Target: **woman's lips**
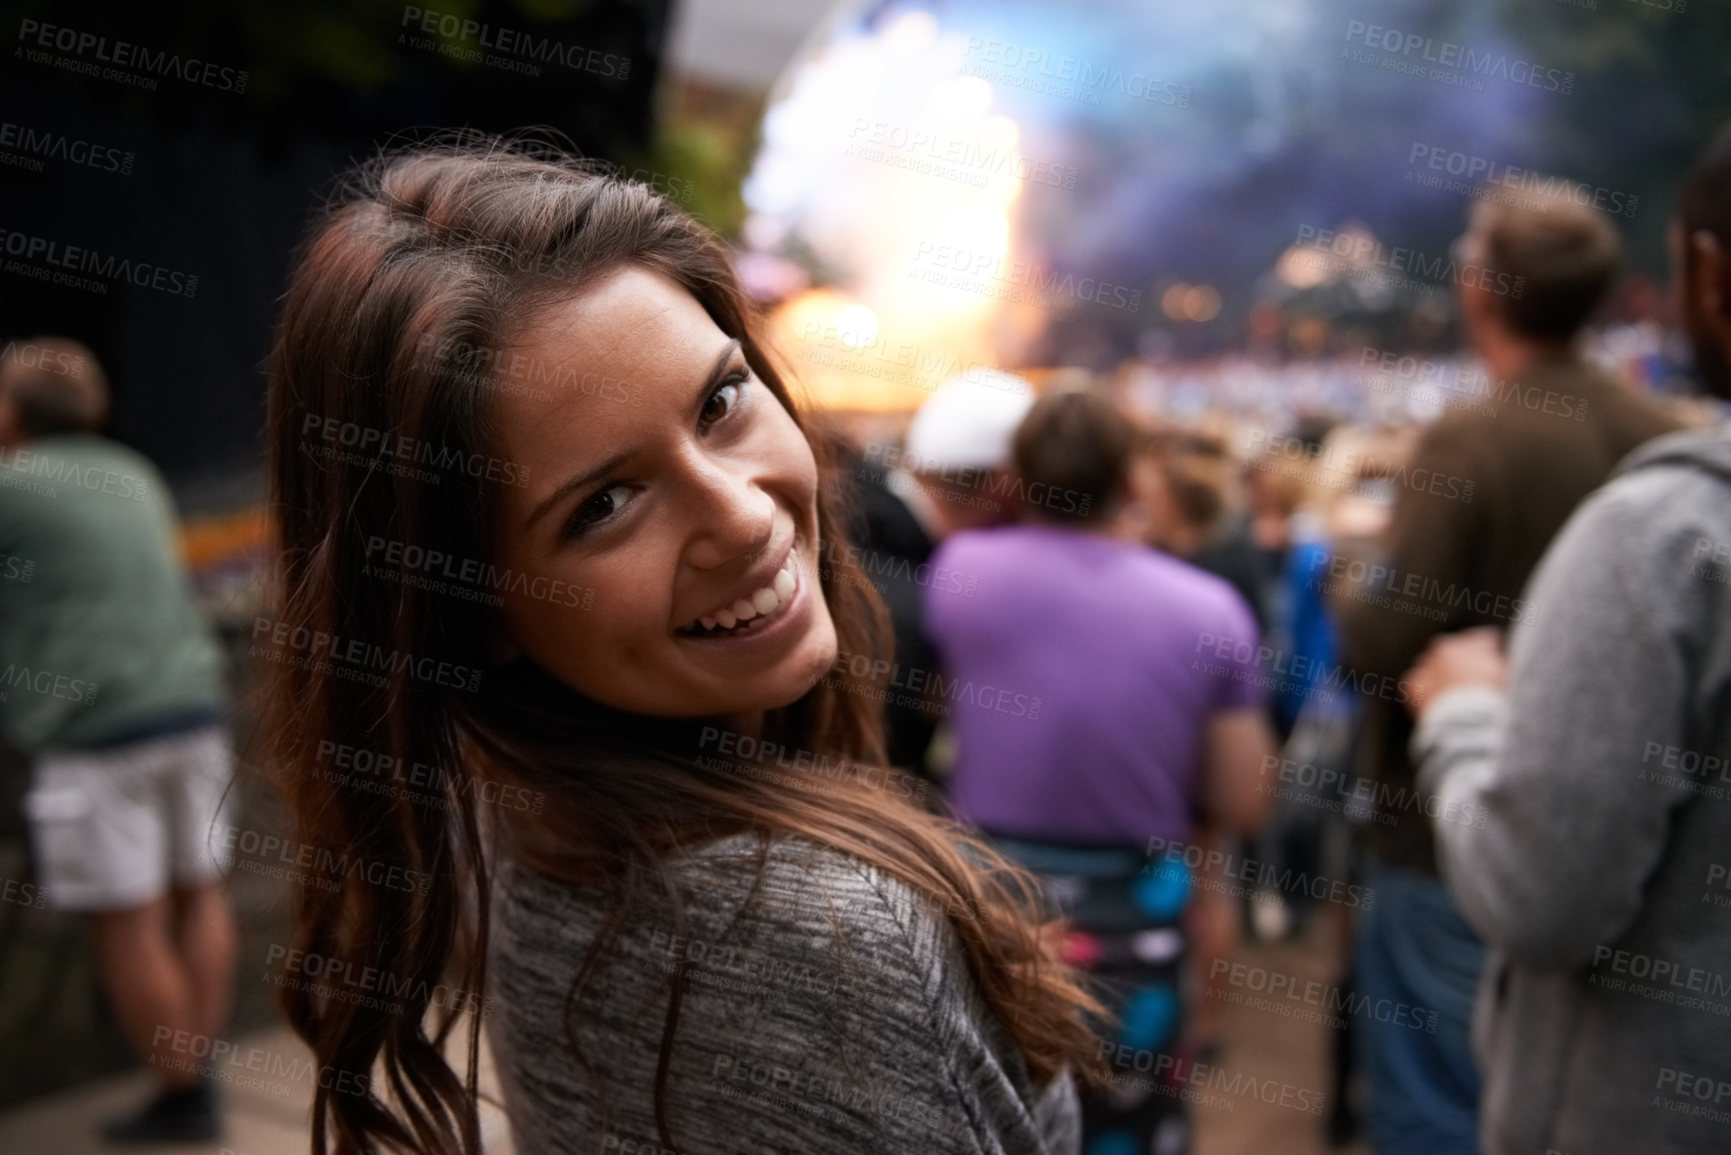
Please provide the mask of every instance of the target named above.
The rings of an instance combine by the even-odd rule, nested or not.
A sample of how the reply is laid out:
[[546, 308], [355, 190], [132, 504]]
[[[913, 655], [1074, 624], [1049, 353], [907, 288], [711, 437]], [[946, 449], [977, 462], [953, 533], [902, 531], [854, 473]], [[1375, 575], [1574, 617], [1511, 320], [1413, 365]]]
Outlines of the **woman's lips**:
[[790, 549], [786, 560], [768, 584], [755, 590], [712, 615], [705, 615], [678, 630], [681, 635], [702, 639], [740, 637], [759, 632], [780, 618], [794, 601], [802, 583], [798, 549]]

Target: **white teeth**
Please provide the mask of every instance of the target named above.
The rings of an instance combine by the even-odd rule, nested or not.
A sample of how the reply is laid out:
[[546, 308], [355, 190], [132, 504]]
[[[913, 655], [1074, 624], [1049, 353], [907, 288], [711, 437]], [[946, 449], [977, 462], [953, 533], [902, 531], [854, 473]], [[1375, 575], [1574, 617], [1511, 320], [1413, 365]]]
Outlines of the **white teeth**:
[[754, 591], [747, 597], [739, 599], [730, 606], [698, 619], [698, 623], [704, 630], [730, 630], [758, 617], [768, 615], [791, 600], [798, 588], [799, 563], [798, 552], [796, 548], [776, 573], [770, 585]]

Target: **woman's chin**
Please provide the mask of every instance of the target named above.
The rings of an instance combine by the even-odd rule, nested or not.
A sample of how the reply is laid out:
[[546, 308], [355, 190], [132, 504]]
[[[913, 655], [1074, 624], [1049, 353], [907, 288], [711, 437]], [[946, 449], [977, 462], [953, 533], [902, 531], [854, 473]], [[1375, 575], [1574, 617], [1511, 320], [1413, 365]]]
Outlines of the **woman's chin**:
[[813, 631], [813, 635], [804, 640], [797, 653], [758, 680], [752, 688], [754, 701], [743, 709], [768, 710], [786, 707], [806, 696], [834, 667], [838, 654], [838, 646], [834, 632], [825, 621], [824, 628]]
[[833, 668], [836, 655], [832, 649], [828, 654], [815, 657], [809, 664], [779, 677], [763, 690], [761, 703], [754, 708], [766, 710], [782, 708], [793, 704], [810, 693], [813, 689]]

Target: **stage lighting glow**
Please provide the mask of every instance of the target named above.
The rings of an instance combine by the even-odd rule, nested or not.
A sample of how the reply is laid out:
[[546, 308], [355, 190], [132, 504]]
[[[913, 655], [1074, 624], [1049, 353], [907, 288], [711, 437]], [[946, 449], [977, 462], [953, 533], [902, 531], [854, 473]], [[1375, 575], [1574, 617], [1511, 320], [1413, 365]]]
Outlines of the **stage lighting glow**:
[[835, 324], [839, 340], [848, 347], [855, 348], [871, 344], [877, 337], [879, 330], [879, 322], [872, 310], [863, 305], [846, 306], [838, 315]]

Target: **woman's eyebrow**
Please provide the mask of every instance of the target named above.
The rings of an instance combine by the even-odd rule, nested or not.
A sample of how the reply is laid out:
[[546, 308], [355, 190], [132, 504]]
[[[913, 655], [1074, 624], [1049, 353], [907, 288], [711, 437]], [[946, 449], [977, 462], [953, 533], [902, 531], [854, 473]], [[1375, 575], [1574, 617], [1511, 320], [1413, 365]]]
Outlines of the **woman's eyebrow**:
[[741, 341], [735, 337], [723, 349], [696, 393], [692, 407], [694, 411], [699, 411], [711, 392], [716, 388], [725, 374], [729, 363], [741, 347]]

